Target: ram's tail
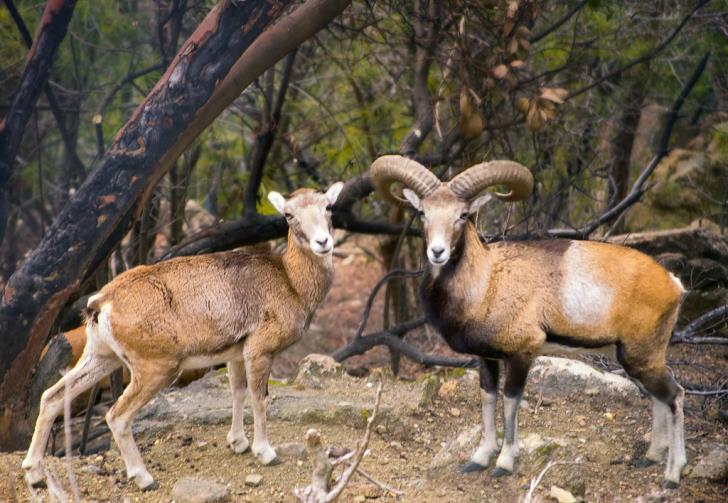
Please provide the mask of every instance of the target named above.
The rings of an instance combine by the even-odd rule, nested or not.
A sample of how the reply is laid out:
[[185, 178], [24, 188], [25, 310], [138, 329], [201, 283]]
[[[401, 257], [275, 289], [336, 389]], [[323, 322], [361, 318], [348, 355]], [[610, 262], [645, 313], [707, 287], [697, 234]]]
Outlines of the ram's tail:
[[92, 296], [88, 299], [87, 306], [82, 310], [82, 314], [86, 325], [98, 324], [98, 318], [101, 308], [102, 294], [99, 293]]

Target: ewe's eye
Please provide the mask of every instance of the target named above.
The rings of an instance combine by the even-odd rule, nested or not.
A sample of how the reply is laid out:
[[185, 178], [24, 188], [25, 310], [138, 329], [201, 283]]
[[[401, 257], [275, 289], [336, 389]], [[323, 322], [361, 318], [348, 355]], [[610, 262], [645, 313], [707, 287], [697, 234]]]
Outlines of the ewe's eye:
[[469, 217], [469, 212], [462, 212], [459, 218], [462, 220], [467, 220]]
[[331, 212], [333, 208], [333, 206], [334, 205], [330, 204], [326, 206], [326, 211]]
[[284, 213], [284, 217], [288, 220], [292, 220], [293, 219], [293, 215], [289, 213]]

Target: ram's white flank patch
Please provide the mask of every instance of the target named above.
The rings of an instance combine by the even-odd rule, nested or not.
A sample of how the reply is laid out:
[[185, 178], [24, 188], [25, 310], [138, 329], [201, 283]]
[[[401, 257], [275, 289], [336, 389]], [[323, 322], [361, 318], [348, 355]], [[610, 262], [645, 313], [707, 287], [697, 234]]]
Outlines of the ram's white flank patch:
[[682, 292], [685, 292], [685, 289], [682, 283], [679, 278], [674, 275], [673, 273], [669, 273], [671, 278], [675, 284], [679, 287]]
[[572, 242], [565, 254], [563, 263], [564, 279], [561, 289], [561, 298], [564, 312], [570, 322], [579, 325], [587, 325], [604, 321], [608, 314], [613, 301], [614, 292], [599, 276], [595, 269], [595, 262], [578, 242]]
[[97, 293], [97, 294], [90, 296], [87, 302], [87, 307], [89, 306], [94, 302], [102, 297], [102, 295], [101, 293]]

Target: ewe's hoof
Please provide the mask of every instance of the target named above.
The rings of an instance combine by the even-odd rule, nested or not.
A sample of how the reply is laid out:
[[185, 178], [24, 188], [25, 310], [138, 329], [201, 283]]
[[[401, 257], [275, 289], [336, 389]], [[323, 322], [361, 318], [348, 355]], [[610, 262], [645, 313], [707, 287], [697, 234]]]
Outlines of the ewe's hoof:
[[246, 437], [241, 439], [231, 440], [228, 441], [228, 445], [233, 452], [240, 454], [247, 452], [250, 448], [249, 442]]
[[668, 480], [664, 480], [662, 484], [663, 489], [673, 490], [678, 488], [679, 486], [679, 482], [672, 481]]
[[460, 467], [459, 473], [463, 474], [475, 472], [480, 472], [485, 470], [488, 467], [472, 461], [470, 461]]
[[46, 487], [45, 476], [44, 470], [39, 464], [34, 467], [30, 468], [23, 467], [25, 471], [25, 479], [27, 483], [31, 486], [35, 488], [39, 488]]
[[139, 488], [143, 491], [147, 491], [156, 490], [159, 486], [159, 485], [148, 472], [143, 472], [138, 474], [130, 476], [129, 479], [134, 481]]
[[254, 448], [252, 449], [254, 454], [263, 465], [268, 466], [272, 466], [277, 465], [282, 463], [281, 459], [277, 455], [274, 449], [268, 446], [259, 450]]
[[495, 467], [491, 472], [491, 476], [495, 478], [506, 476], [508, 476], [512, 474], [512, 472], [506, 469], [499, 467]]
[[279, 465], [283, 463], [283, 460], [279, 457], [276, 455], [271, 461], [265, 464], [267, 466], [274, 466]]

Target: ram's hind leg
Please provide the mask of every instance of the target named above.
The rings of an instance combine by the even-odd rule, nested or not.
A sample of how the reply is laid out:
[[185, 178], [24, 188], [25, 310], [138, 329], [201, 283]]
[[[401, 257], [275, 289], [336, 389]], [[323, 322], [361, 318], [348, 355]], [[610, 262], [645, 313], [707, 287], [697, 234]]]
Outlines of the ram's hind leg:
[[147, 403], [162, 389], [173, 381], [177, 372], [177, 363], [147, 360], [131, 368], [131, 381], [119, 399], [106, 415], [106, 420], [125, 464], [128, 479], [133, 480], [142, 489], [154, 489], [154, 480], [147, 470], [132, 434], [131, 428], [132, 420], [140, 409]]
[[660, 461], [667, 446], [668, 452], [667, 463], [665, 473], [665, 486], [672, 489], [679, 485], [681, 472], [686, 463], [686, 457], [684, 441], [684, 417], [683, 412], [684, 390], [675, 380], [664, 364], [658, 365], [645, 365], [639, 359], [634, 357], [623, 346], [619, 348], [618, 358], [628, 375], [639, 382], [652, 398], [653, 402], [653, 426], [650, 445], [646, 454], [647, 464]]
[[532, 359], [529, 355], [521, 354], [512, 356], [505, 360], [507, 372], [504, 393], [504, 437], [503, 444], [494, 469], [491, 476], [497, 477], [512, 474], [518, 453], [517, 416], [519, 407]]
[[32, 485], [39, 485], [45, 477], [41, 463], [51, 429], [56, 418], [63, 412], [66, 389], [71, 400], [91, 387], [97, 382], [120, 366], [121, 362], [114, 354], [98, 355], [87, 345], [82, 356], [73, 369], [66, 373], [58, 382], [43, 393], [35, 429], [28, 452], [22, 464], [27, 482]]
[[237, 361], [230, 361], [227, 365], [232, 397], [232, 417], [231, 428], [227, 436], [227, 443], [232, 450], [237, 453], [245, 453], [249, 448], [249, 442], [244, 430], [244, 407], [247, 390], [245, 367], [244, 361], [241, 360]]
[[480, 444], [467, 463], [460, 468], [461, 473], [485, 470], [497, 453], [498, 449], [495, 415], [496, 411], [499, 365], [499, 361], [480, 358], [480, 376], [482, 419], [482, 427]]

